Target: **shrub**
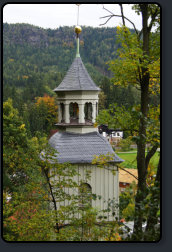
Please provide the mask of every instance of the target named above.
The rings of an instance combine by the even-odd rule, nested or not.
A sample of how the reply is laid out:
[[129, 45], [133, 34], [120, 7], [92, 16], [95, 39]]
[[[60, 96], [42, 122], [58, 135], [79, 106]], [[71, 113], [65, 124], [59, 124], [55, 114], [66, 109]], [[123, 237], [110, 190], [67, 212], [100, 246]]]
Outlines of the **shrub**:
[[129, 138], [125, 138], [127, 139], [121, 139], [121, 141], [119, 143], [119, 147], [120, 147], [122, 151], [126, 151], [130, 150], [130, 146], [132, 143], [131, 139]]

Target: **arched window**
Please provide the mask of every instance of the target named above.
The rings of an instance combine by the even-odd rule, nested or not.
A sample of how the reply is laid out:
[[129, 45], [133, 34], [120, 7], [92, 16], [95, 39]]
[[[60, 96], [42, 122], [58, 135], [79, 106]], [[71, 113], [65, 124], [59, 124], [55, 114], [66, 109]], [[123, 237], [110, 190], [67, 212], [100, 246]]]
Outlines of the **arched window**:
[[92, 190], [91, 186], [87, 183], [82, 183], [79, 188], [79, 196], [80, 202], [79, 206], [84, 209], [89, 208], [92, 206]]
[[85, 103], [84, 111], [85, 115], [85, 120], [92, 121], [92, 103], [87, 103], [89, 102]]
[[70, 103], [69, 109], [70, 113], [70, 121], [73, 122], [78, 122], [79, 116], [79, 107], [77, 103]]

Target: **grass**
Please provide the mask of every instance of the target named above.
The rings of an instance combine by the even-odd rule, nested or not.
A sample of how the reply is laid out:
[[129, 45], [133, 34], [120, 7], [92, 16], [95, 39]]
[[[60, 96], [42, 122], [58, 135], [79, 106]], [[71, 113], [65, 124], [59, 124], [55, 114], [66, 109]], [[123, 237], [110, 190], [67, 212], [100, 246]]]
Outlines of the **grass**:
[[[123, 153], [121, 153], [116, 151], [116, 154], [121, 158], [124, 160], [125, 160], [122, 164], [123, 167], [126, 168], [132, 168], [136, 169], [137, 167], [136, 157], [137, 153], [131, 153], [133, 152], [132, 150], [130, 154], [129, 152]], [[157, 167], [159, 159], [159, 152], [156, 152], [154, 156], [151, 158], [150, 163], [152, 165], [155, 167]]]

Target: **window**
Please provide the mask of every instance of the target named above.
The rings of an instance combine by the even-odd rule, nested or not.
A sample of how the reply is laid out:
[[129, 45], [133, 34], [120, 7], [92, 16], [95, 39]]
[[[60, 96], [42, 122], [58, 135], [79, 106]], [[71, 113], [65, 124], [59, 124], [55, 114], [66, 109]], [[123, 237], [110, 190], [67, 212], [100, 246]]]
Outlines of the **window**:
[[92, 205], [92, 190], [91, 186], [87, 183], [82, 183], [79, 188], [79, 197], [80, 195], [79, 199], [80, 203], [79, 204], [80, 208], [84, 209], [86, 208], [90, 208]]
[[92, 120], [92, 103], [85, 103], [84, 111], [85, 115], [85, 120], [93, 121]]
[[79, 117], [79, 107], [77, 103], [70, 103], [69, 109], [70, 113], [70, 120], [73, 121], [78, 121]]

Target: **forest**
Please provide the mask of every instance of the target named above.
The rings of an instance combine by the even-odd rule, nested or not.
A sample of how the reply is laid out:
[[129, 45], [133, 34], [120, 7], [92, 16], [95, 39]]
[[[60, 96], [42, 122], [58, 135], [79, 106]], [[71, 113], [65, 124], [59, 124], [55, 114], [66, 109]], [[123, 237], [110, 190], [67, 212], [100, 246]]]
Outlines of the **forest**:
[[[82, 27], [82, 31], [80, 38], [80, 55], [90, 75], [94, 81], [101, 89], [99, 97], [99, 114], [97, 118], [97, 125], [106, 124], [111, 128], [118, 128], [124, 131], [124, 141], [131, 141], [137, 145], [137, 152], [136, 165], [138, 172], [138, 187], [134, 186], [120, 197], [120, 218], [124, 218], [134, 221], [133, 236], [122, 237], [120, 223], [116, 219], [107, 225], [102, 213], [101, 214], [87, 205], [88, 199], [85, 199], [85, 211], [78, 207], [81, 200], [81, 194], [77, 197], [64, 193], [63, 186], [76, 189], [78, 185], [73, 182], [72, 178], [77, 174], [77, 170], [69, 164], [52, 163], [47, 161], [54, 155], [54, 151], [48, 146], [47, 140], [56, 130], [55, 125], [58, 119], [56, 97], [53, 89], [58, 86], [64, 77], [75, 56], [76, 50], [76, 40], [73, 27], [60, 27], [54, 30], [41, 28], [27, 24], [3, 24], [3, 175], [3, 236], [6, 241], [117, 241], [125, 240], [130, 241], [156, 241], [160, 239], [160, 230], [154, 227], [159, 223], [160, 215], [160, 159], [158, 155], [158, 164], [155, 168], [150, 165], [150, 161], [160, 146], [160, 8], [155, 4], [135, 4], [133, 10], [142, 15], [143, 27], [141, 31], [134, 29], [128, 29], [125, 25], [125, 19], [121, 10], [121, 15], [124, 24], [120, 27], [102, 28]], [[72, 203], [68, 207], [57, 209], [52, 191], [53, 186], [58, 187], [57, 194], [58, 201], [68, 200]], [[50, 180], [49, 169], [57, 172], [50, 175], [64, 178], [55, 185]], [[40, 156], [41, 150], [46, 150], [48, 155], [43, 162]], [[82, 216], [82, 220], [75, 217], [73, 213], [76, 209]], [[52, 211], [48, 208], [50, 202], [55, 205]], [[153, 25], [157, 26], [156, 32], [150, 32]], [[98, 217], [102, 223], [101, 228], [96, 222]], [[147, 225], [143, 232], [142, 224], [146, 221]], [[71, 223], [66, 231], [66, 221]], [[92, 200], [99, 196], [91, 195]], [[148, 16], [151, 20], [148, 25]], [[149, 149], [145, 150], [148, 143]], [[107, 213], [112, 210], [106, 209]]]
[[[53, 89], [59, 85], [72, 62], [75, 56], [76, 48], [76, 40], [74, 31], [74, 27], [61, 27], [54, 30], [48, 29], [44, 29], [27, 24], [9, 24], [5, 23], [3, 26], [3, 99], [5, 102], [8, 98], [12, 98], [14, 107], [18, 109], [22, 116], [28, 112], [35, 102], [35, 98], [45, 96], [43, 95], [55, 96]], [[107, 62], [116, 57], [115, 52], [119, 45], [116, 40], [116, 28], [101, 28], [83, 27], [80, 40], [80, 51], [81, 57], [90, 75], [96, 84], [100, 87], [102, 91], [100, 95], [100, 108], [108, 108], [109, 105], [115, 102], [128, 107], [138, 103], [139, 99], [139, 92], [133, 87], [126, 88], [114, 86], [110, 79], [112, 75]], [[32, 125], [31, 132], [33, 133]]]

